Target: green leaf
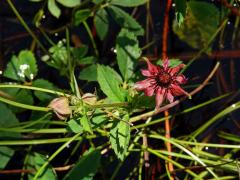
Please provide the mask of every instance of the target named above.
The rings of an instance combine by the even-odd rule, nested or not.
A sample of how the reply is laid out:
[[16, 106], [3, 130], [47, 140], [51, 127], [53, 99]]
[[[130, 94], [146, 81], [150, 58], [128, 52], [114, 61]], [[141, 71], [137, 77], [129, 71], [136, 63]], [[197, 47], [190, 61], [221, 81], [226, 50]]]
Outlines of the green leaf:
[[82, 58], [78, 60], [78, 63], [82, 65], [93, 64], [96, 62], [96, 57], [92, 56], [87, 56], [89, 57]]
[[82, 80], [93, 81], [97, 81], [97, 65], [93, 64], [83, 69], [80, 73], [78, 77], [78, 78]]
[[144, 33], [144, 31], [140, 24], [132, 17], [127, 13], [121, 9], [115, 6], [109, 6], [108, 9], [110, 13], [113, 18], [121, 27], [129, 30], [135, 33], [135, 35], [143, 35]]
[[94, 21], [96, 29], [97, 34], [102, 41], [106, 36], [108, 32], [109, 26], [109, 22], [108, 15], [105, 9], [102, 8], [97, 11], [95, 16], [94, 17]]
[[186, 14], [186, 9], [187, 7], [186, 0], [175, 0], [176, 5], [175, 9], [176, 13], [176, 19], [178, 23], [179, 27], [183, 22], [184, 18]]
[[77, 133], [82, 133], [83, 131], [83, 129], [79, 122], [78, 123], [75, 119], [71, 119], [71, 120], [67, 122], [68, 126], [67, 128], [72, 132]]
[[[7, 93], [14, 98], [15, 101], [23, 104], [27, 104], [32, 105], [34, 101], [32, 95], [31, 91], [30, 90], [15, 88], [5, 88], [1, 90]], [[26, 111], [26, 109], [13, 106], [9, 105], [9, 107], [13, 112], [18, 113], [25, 111]]]
[[[40, 154], [35, 152], [34, 154], [30, 154], [28, 158], [27, 159], [27, 169], [34, 169], [38, 170], [43, 164], [47, 162], [47, 160], [44, 156]], [[57, 178], [57, 176], [53, 168], [49, 165], [48, 164], [44, 171], [40, 174], [39, 179], [46, 180], [56, 180]], [[28, 173], [28, 176], [29, 180], [32, 180], [36, 172], [30, 172], [32, 173]]]
[[80, 5], [80, 0], [56, 0], [56, 1], [66, 7], [68, 7], [72, 8], [76, 6]]
[[137, 109], [141, 108], [145, 109], [149, 108], [147, 109], [153, 109], [155, 106], [155, 97], [152, 96], [152, 97], [147, 96], [143, 95], [139, 95], [141, 96], [135, 96], [132, 102], [133, 102], [134, 108]]
[[102, 3], [102, 0], [92, 0], [93, 3], [97, 5], [98, 4]]
[[85, 115], [80, 118], [80, 123], [82, 126], [84, 131], [88, 132], [92, 134], [93, 134], [92, 128], [89, 120], [87, 116]]
[[[179, 59], [169, 59], [169, 66], [171, 67], [175, 67], [181, 64], [183, 64], [183, 62]], [[162, 59], [160, 59], [155, 63], [162, 66], [163, 66], [163, 62]]]
[[19, 68], [18, 63], [18, 59], [15, 55], [13, 56], [12, 56], [11, 60], [7, 65], [6, 70], [4, 72], [4, 77], [6, 77], [14, 80], [21, 81], [25, 81], [25, 79], [21, 76], [18, 75]]
[[94, 111], [94, 115], [90, 120], [90, 121], [92, 125], [92, 127], [93, 129], [98, 128], [102, 126], [108, 122], [107, 116], [104, 112], [99, 109], [96, 109], [95, 113]]
[[[15, 101], [20, 103], [32, 105], [34, 101], [33, 100], [33, 99], [32, 95], [31, 90], [22, 89], [16, 88], [5, 88], [1, 90], [6, 93], [12, 97]], [[26, 109], [13, 106], [9, 105], [7, 106], [15, 113], [19, 113], [25, 111], [26, 111]]]
[[[16, 117], [8, 107], [4, 104], [0, 103], [0, 118], [1, 116], [0, 127], [3, 128], [7, 128], [11, 126], [17, 126], [19, 123], [18, 119]], [[0, 131], [0, 137], [1, 139], [6, 138], [18, 138], [22, 135], [19, 133], [3, 131]]]
[[56, 0], [48, 0], [48, 9], [53, 16], [57, 18], [59, 18], [59, 17], [61, 14], [61, 10], [57, 5], [55, 1]]
[[53, 46], [49, 49], [50, 54], [51, 52], [52, 57], [52, 61], [46, 63], [51, 63], [48, 65], [52, 65], [53, 67], [61, 69], [61, 68], [66, 66], [68, 62], [67, 61], [68, 56], [67, 49], [62, 41], [59, 41], [57, 45]]
[[39, 9], [37, 13], [35, 15], [33, 19], [33, 22], [38, 29], [41, 24], [42, 19], [44, 14], [44, 10], [43, 9]]
[[40, 2], [44, 0], [30, 0], [28, 1], [35, 2]]
[[148, 0], [111, 0], [110, 3], [111, 4], [117, 5], [125, 7], [132, 7], [141, 5], [145, 4]]
[[84, 9], [76, 11], [75, 15], [74, 16], [74, 24], [77, 26], [81, 24], [82, 22], [86, 21], [86, 20], [91, 14], [92, 13], [90, 9]]
[[[38, 79], [34, 81], [33, 80], [32, 86], [34, 87], [45, 88], [51, 90], [57, 90], [57, 88], [50, 82], [44, 79]], [[40, 100], [45, 102], [49, 102], [50, 101], [57, 96], [53, 94], [52, 94], [39, 91], [34, 91], [34, 95]]]
[[94, 175], [95, 175], [100, 164], [101, 155], [99, 150], [94, 150], [90, 151], [89, 149], [89, 151], [84, 153], [84, 154], [73, 168], [64, 178], [64, 180], [89, 180], [93, 179]]
[[119, 86], [119, 76], [115, 75], [117, 74], [114, 70], [109, 67], [104, 66], [102, 65], [98, 65], [97, 70], [97, 78], [102, 91], [106, 94], [108, 98], [115, 102], [123, 102], [124, 100], [123, 92], [121, 90]]
[[130, 125], [125, 122], [123, 122], [129, 120], [129, 116], [127, 115], [126, 114], [123, 118], [123, 121], [116, 121], [114, 122], [112, 127], [110, 131], [110, 141], [113, 149], [115, 153], [120, 160], [123, 160], [127, 151], [130, 139]]
[[141, 49], [139, 47], [137, 38], [133, 32], [129, 32], [128, 30], [124, 29], [122, 29], [117, 38], [116, 46], [117, 54], [117, 60], [120, 71], [126, 82], [131, 76], [132, 76], [134, 67], [136, 63], [136, 60], [140, 57], [141, 53]]
[[68, 60], [68, 54], [66, 46], [64, 41], [59, 41], [58, 43], [50, 48], [49, 47], [49, 52], [51, 55], [52, 56], [46, 55], [42, 57], [42, 61], [43, 61], [49, 65], [50, 66], [55, 68], [59, 70], [60, 74], [63, 75], [63, 76], [68, 74], [69, 73], [68, 66], [69, 61]]
[[33, 80], [34, 78], [37, 74], [38, 69], [37, 67], [36, 60], [32, 52], [27, 50], [23, 50], [19, 53], [18, 57], [14, 56], [12, 56], [11, 60], [7, 65], [7, 67], [4, 73], [4, 77], [6, 77], [15, 80], [24, 82], [27, 80]]
[[[195, 1], [191, 1], [187, 3], [187, 13], [184, 21], [182, 25], [180, 26], [179, 26], [176, 21], [173, 26], [173, 29], [180, 39], [185, 42], [192, 47], [197, 49], [201, 49], [205, 48], [208, 44], [209, 40], [216, 31], [218, 27], [220, 18], [220, 14], [218, 9], [212, 4], [205, 2]], [[206, 52], [210, 51], [208, 49]]]
[[4, 169], [7, 164], [13, 155], [14, 154], [14, 150], [5, 146], [0, 146], [0, 160], [1, 158], [0, 165], [0, 169]]
[[[19, 90], [15, 96], [16, 101], [23, 104], [33, 105], [34, 102], [31, 91], [30, 90], [20, 89]], [[13, 111], [17, 113], [18, 111], [18, 113], [21, 112], [26, 111], [26, 109], [22, 108], [12, 107]]]
[[72, 50], [74, 58], [78, 60], [82, 58], [87, 54], [88, 50], [88, 46], [84, 45], [83, 45], [80, 47], [73, 48], [73, 50]]
[[175, 17], [176, 15], [176, 21], [179, 27], [180, 26], [181, 26], [184, 21], [184, 17], [183, 17], [182, 13], [178, 12], [177, 11]]

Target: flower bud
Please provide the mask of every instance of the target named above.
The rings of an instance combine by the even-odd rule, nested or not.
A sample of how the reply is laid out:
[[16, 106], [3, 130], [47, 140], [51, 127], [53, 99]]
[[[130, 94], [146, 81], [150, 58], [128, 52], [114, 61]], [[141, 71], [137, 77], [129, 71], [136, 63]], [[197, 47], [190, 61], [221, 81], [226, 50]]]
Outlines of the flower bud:
[[85, 93], [82, 97], [83, 102], [87, 103], [88, 104], [92, 105], [96, 103], [97, 99], [96, 95], [95, 95], [91, 93]]
[[52, 108], [52, 109], [59, 119], [64, 120], [72, 113], [72, 111], [69, 105], [69, 102], [67, 97], [58, 97], [60, 98], [56, 98], [52, 100], [48, 106], [48, 107]]

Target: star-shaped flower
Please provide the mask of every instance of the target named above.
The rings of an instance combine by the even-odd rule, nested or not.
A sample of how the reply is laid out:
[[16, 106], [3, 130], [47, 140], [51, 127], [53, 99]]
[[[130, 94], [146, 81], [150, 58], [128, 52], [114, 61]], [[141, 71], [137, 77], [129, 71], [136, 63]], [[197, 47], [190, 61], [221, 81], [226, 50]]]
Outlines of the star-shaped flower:
[[191, 96], [179, 86], [182, 84], [185, 84], [187, 80], [184, 75], [178, 73], [185, 65], [181, 64], [175, 67], [169, 67], [169, 61], [170, 60], [166, 59], [163, 64], [163, 66], [158, 66], [154, 65], [148, 60], [146, 60], [148, 68], [149, 69], [142, 69], [141, 71], [142, 75], [147, 77], [148, 78], [142, 81], [136, 82], [134, 86], [136, 90], [140, 91], [144, 91], [145, 95], [147, 96], [151, 96], [156, 95], [155, 99], [156, 103], [156, 108], [159, 108], [165, 99], [167, 99], [171, 104], [174, 100], [174, 96], [179, 96], [184, 94], [188, 96]]

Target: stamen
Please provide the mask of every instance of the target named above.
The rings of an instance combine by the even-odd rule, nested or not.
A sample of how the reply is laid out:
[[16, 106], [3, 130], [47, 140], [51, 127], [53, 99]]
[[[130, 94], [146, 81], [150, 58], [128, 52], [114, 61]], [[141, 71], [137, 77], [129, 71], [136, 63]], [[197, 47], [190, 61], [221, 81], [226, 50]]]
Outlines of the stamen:
[[159, 86], [162, 86], [167, 87], [171, 84], [172, 80], [172, 78], [170, 74], [164, 71], [160, 72], [156, 77], [156, 81]]

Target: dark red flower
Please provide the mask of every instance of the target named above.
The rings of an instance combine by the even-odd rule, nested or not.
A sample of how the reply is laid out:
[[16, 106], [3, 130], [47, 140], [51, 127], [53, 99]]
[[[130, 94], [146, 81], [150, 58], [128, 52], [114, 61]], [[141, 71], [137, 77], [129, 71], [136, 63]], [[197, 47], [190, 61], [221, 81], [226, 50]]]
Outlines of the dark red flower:
[[180, 87], [180, 85], [186, 83], [187, 80], [184, 75], [178, 73], [185, 65], [181, 64], [175, 67], [169, 67], [169, 61], [170, 60], [166, 59], [163, 64], [163, 66], [158, 66], [154, 65], [148, 60], [146, 60], [148, 67], [148, 69], [142, 69], [141, 71], [142, 75], [148, 77], [145, 80], [137, 82], [134, 86], [136, 90], [140, 91], [144, 91], [145, 95], [147, 96], [151, 96], [156, 95], [155, 102], [156, 100], [156, 108], [160, 107], [164, 100], [167, 99], [171, 104], [174, 100], [174, 96], [179, 96], [184, 94], [188, 96], [190, 95]]

